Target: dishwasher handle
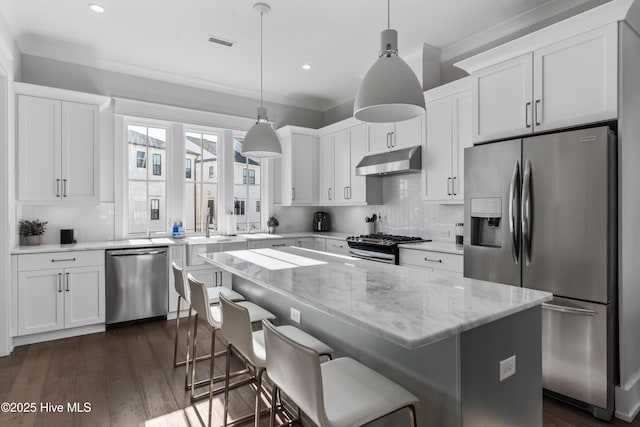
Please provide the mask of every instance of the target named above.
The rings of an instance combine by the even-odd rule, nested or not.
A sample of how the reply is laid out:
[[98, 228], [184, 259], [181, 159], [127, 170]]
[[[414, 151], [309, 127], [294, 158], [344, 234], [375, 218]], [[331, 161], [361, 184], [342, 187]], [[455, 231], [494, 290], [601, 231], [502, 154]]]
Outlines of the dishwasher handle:
[[166, 248], [154, 250], [144, 249], [125, 250], [119, 251], [109, 251], [108, 255], [116, 257], [128, 256], [151, 255], [158, 255], [167, 253], [167, 247]]

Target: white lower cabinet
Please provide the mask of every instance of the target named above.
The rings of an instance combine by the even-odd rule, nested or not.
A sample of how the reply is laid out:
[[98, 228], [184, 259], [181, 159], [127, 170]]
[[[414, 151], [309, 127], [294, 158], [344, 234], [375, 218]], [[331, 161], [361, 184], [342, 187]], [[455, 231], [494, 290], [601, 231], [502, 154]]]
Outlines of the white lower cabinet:
[[327, 253], [328, 252], [344, 255], [349, 255], [349, 247], [345, 239], [338, 239], [326, 238], [326, 245], [325, 249]]
[[316, 237], [312, 239], [314, 240], [313, 244], [313, 249], [319, 251], [326, 251], [326, 238]]
[[295, 239], [295, 246], [308, 249], [314, 249], [315, 246], [313, 237], [301, 237]]
[[400, 265], [414, 267], [419, 267], [428, 269], [431, 271], [442, 271], [453, 272], [461, 274], [463, 273], [463, 255], [414, 249], [400, 248]]
[[296, 246], [296, 239], [290, 238], [285, 238], [281, 239], [276, 239], [260, 240], [248, 241], [248, 249], [272, 248], [276, 248], [290, 246]]
[[[20, 255], [18, 263], [18, 336], [26, 335], [96, 324], [105, 323], [105, 286], [104, 251], [90, 251], [95, 253], [93, 259], [101, 261], [99, 265], [88, 265], [66, 266], [62, 268], [49, 268], [63, 257], [58, 254], [46, 254]], [[67, 265], [74, 263], [79, 264], [79, 257], [69, 255], [60, 261]]]

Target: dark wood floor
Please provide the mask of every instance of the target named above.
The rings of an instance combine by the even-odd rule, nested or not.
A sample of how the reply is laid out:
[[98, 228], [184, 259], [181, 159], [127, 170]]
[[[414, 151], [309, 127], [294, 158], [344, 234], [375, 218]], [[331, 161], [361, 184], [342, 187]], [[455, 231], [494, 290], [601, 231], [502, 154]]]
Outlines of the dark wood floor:
[[[34, 413], [0, 413], [0, 426], [201, 426], [207, 415], [208, 405], [206, 400], [194, 406], [189, 404], [189, 395], [184, 389], [184, 370], [172, 368], [174, 322], [156, 321], [115, 329], [102, 333], [19, 347], [8, 357], [0, 358], [0, 402], [37, 402], [38, 410]], [[609, 424], [598, 421], [585, 412], [552, 400], [544, 398], [544, 427], [640, 426], [640, 419], [631, 424], [615, 419]], [[231, 392], [230, 405], [231, 420], [252, 412], [254, 394], [248, 387]], [[40, 402], [66, 405], [70, 402], [91, 403], [91, 411], [83, 413], [47, 413], [40, 411]], [[220, 425], [223, 408], [222, 397], [215, 397], [213, 415], [214, 425]], [[210, 343], [208, 335], [201, 326], [199, 337], [199, 353], [206, 354]], [[201, 378], [207, 375], [208, 362], [201, 362], [197, 372]], [[220, 374], [222, 362], [215, 368]], [[262, 425], [268, 425], [265, 418]]]

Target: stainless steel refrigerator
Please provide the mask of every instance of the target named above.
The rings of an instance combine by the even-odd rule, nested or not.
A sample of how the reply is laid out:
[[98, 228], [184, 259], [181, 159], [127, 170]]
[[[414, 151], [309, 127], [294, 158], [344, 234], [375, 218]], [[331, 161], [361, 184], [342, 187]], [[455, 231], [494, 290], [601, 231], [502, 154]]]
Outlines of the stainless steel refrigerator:
[[617, 379], [616, 297], [617, 279], [617, 155], [615, 134], [607, 126], [485, 144], [465, 149], [465, 199], [464, 276], [552, 292], [555, 299], [543, 305], [542, 315], [543, 353], [543, 386], [548, 393], [590, 410], [597, 418], [610, 419], [613, 413], [614, 389]]

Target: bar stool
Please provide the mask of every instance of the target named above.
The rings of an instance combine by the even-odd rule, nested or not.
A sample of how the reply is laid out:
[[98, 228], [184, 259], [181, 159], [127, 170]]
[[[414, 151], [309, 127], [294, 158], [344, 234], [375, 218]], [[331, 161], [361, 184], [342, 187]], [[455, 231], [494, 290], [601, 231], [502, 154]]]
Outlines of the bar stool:
[[[222, 316], [220, 305], [209, 305], [209, 300], [206, 285], [194, 278], [191, 274], [187, 273], [187, 281], [189, 285], [190, 292], [191, 306], [196, 313], [194, 317], [194, 325], [191, 361], [196, 360], [197, 337], [198, 327], [198, 318], [201, 317], [207, 322], [211, 329], [211, 353], [210, 374], [208, 379], [198, 382], [195, 381], [195, 363], [191, 363], [191, 370], [190, 397], [192, 402], [206, 396], [207, 392], [197, 396], [195, 394], [195, 387], [202, 385], [209, 384], [210, 389], [209, 393], [211, 397], [216, 393], [221, 392], [223, 389], [214, 390], [213, 386], [214, 382], [224, 380], [223, 376], [215, 377], [213, 371], [215, 358], [224, 354], [224, 352], [215, 353], [215, 346], [216, 332], [221, 329]], [[248, 312], [250, 325], [253, 322], [259, 322], [265, 319], [276, 319], [273, 314], [259, 306], [249, 301], [241, 301], [236, 303]], [[225, 298], [224, 293], [219, 293], [219, 299]], [[239, 386], [249, 381], [243, 381], [233, 386]], [[244, 370], [233, 374], [238, 375], [247, 372]], [[187, 368], [189, 365], [189, 357], [187, 354]]]
[[[254, 372], [252, 379], [256, 384], [256, 393], [254, 417], [255, 426], [258, 427], [260, 422], [260, 395], [262, 391], [262, 379], [266, 366], [264, 339], [262, 330], [252, 331], [249, 311], [239, 303], [233, 302], [221, 295], [220, 302], [222, 313], [222, 334], [227, 340], [226, 366], [224, 391], [225, 395], [224, 407], [223, 426], [227, 426], [229, 394], [230, 364], [230, 357], [232, 349], [244, 359]], [[288, 335], [292, 339], [300, 340], [315, 351], [317, 355], [321, 353], [331, 358], [335, 350], [301, 330], [292, 326], [284, 326], [282, 334]], [[242, 422], [248, 417], [244, 417], [236, 422]], [[210, 392], [210, 406], [213, 396]], [[275, 407], [274, 401], [271, 408]]]
[[[343, 357], [320, 364], [318, 351], [293, 340], [278, 330], [271, 322], [263, 321], [266, 356], [266, 367], [270, 378], [274, 384], [271, 401], [274, 405], [277, 388], [280, 389], [306, 413], [317, 426], [324, 427], [350, 427], [363, 425], [405, 408], [409, 409], [411, 426], [416, 427], [415, 406], [418, 401], [417, 397], [399, 385], [351, 358]], [[271, 412], [270, 427], [275, 425], [275, 412]]]
[[[181, 302], [183, 301], [189, 305], [189, 309], [188, 320], [189, 324], [187, 333], [190, 333], [190, 323], [192, 312], [189, 296], [189, 288], [185, 286], [186, 279], [185, 275], [185, 271], [174, 262], [172, 262], [172, 268], [174, 276], [174, 286], [175, 290], [178, 295], [176, 322], [176, 328], [174, 340], [174, 354], [173, 358], [174, 368], [185, 365], [186, 360], [177, 361], [177, 355], [180, 330], [180, 324]], [[219, 294], [222, 293], [230, 299], [234, 301], [243, 301], [245, 298], [240, 294], [228, 288], [221, 286], [207, 287], [208, 296], [210, 304], [219, 304]], [[210, 355], [198, 357], [197, 361], [203, 360], [207, 359]], [[186, 340], [188, 345], [189, 339]], [[188, 347], [187, 354], [188, 356]]]
[[[176, 319], [176, 328], [174, 340], [174, 354], [173, 358], [174, 368], [185, 365], [185, 390], [190, 389], [189, 378], [189, 349], [191, 329], [192, 308], [190, 302], [190, 295], [189, 287], [185, 285], [185, 281], [186, 272], [174, 262], [172, 262], [172, 268], [174, 275], [174, 287], [178, 295]], [[180, 321], [181, 303], [183, 300], [189, 307], [188, 318], [186, 355], [184, 360], [178, 361], [177, 357], [180, 328]], [[228, 288], [220, 286], [206, 287], [209, 304], [219, 304], [219, 296], [221, 293], [227, 296], [234, 301], [241, 301], [245, 298], [240, 294]], [[206, 360], [212, 356], [208, 354], [197, 357], [191, 360], [199, 361]]]

